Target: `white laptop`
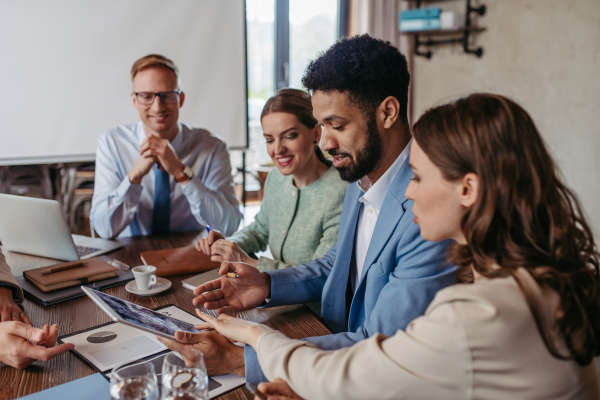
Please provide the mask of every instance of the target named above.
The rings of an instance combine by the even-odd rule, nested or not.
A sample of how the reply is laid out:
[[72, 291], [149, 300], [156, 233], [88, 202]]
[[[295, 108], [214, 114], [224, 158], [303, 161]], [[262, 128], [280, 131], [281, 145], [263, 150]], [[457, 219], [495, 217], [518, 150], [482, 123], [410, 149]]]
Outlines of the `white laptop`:
[[0, 240], [4, 249], [11, 251], [60, 260], [72, 261], [94, 257], [124, 246], [118, 241], [99, 239], [78, 235], [71, 235], [58, 201], [4, 194], [0, 194]]

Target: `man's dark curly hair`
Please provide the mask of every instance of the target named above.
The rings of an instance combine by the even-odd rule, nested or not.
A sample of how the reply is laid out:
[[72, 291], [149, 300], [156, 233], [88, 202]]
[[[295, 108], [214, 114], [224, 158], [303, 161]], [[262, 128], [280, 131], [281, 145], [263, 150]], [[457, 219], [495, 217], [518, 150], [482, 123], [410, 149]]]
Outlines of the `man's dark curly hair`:
[[348, 93], [351, 101], [362, 111], [365, 116], [370, 116], [386, 97], [393, 96], [399, 101], [401, 107], [400, 114], [402, 121], [408, 126], [407, 108], [410, 77], [405, 56], [394, 46], [390, 42], [377, 39], [365, 34], [357, 36], [342, 38], [309, 64], [302, 79], [303, 86], [311, 92], [319, 90], [325, 92], [335, 90]]

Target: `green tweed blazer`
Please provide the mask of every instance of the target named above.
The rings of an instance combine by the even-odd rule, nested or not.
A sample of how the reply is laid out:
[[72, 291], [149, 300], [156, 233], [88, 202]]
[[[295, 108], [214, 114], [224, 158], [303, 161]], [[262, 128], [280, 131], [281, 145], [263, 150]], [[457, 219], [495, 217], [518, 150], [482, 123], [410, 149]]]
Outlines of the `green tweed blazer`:
[[342, 180], [333, 166], [315, 182], [300, 189], [295, 187], [292, 176], [283, 176], [275, 167], [269, 174], [265, 184], [263, 202], [254, 222], [227, 238], [237, 243], [247, 254], [263, 251], [269, 246], [274, 260], [261, 256], [258, 261], [258, 270], [265, 271], [293, 267], [324, 256], [337, 240], [344, 196], [348, 185]]

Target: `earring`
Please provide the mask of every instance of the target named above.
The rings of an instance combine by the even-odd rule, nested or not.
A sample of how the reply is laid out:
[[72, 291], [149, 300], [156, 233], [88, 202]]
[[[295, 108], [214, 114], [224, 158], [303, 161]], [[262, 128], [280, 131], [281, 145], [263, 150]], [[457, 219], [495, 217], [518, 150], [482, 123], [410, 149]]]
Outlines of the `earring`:
[[317, 141], [315, 139], [314, 144], [317, 144]]

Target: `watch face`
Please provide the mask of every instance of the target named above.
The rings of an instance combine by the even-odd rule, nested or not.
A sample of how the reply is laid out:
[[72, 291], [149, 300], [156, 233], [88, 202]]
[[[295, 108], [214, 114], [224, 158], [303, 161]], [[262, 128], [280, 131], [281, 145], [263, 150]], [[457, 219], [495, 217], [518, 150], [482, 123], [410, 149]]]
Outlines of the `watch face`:
[[188, 166], [186, 166], [183, 172], [188, 179], [191, 179], [193, 176], [193, 170]]

